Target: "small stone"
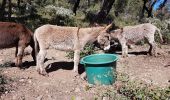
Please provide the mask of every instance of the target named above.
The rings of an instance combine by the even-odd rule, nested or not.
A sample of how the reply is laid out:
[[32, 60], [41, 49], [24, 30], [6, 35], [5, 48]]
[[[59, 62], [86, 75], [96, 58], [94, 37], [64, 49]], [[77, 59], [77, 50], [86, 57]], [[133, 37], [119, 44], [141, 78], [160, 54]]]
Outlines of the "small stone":
[[12, 98], [13, 100], [17, 100], [17, 96], [15, 94]]
[[48, 95], [48, 100], [53, 100], [51, 95]]
[[44, 91], [47, 93], [49, 93], [49, 91]]
[[69, 91], [65, 91], [65, 93], [69, 93]]
[[103, 97], [103, 99], [101, 100], [109, 100], [109, 97]]
[[62, 84], [65, 84], [67, 82], [65, 81], [61, 81]]
[[77, 87], [75, 90], [75, 92], [80, 92], [80, 88]]
[[27, 80], [29, 81], [27, 82], [31, 84], [33, 82], [31, 80]]
[[10, 93], [7, 91], [5, 91], [5, 94]]
[[19, 82], [24, 82], [25, 80], [24, 79], [20, 79]]
[[75, 100], [82, 100], [84, 99], [80, 97], [76, 97]]
[[42, 100], [43, 96], [44, 95], [41, 95], [37, 97], [36, 100]]
[[9, 73], [7, 72], [9, 71], [4, 71], [5, 74]]

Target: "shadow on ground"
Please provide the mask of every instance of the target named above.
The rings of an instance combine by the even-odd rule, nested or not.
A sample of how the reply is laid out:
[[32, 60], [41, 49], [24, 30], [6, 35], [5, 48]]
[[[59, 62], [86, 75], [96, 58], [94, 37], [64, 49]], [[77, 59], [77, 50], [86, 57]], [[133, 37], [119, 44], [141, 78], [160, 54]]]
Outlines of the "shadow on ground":
[[[59, 69], [69, 70], [73, 70], [74, 62], [67, 62], [61, 61], [63, 62], [56, 62], [49, 64], [46, 68], [47, 73], [54, 72], [52, 71], [57, 71]], [[78, 70], [79, 74], [82, 74], [85, 70], [83, 66], [81, 65], [79, 65]]]
[[[122, 51], [121, 46], [117, 45], [119, 46], [113, 46], [107, 51], [104, 53], [112, 53], [120, 55], [122, 54]], [[143, 51], [137, 52], [133, 51], [135, 52], [128, 52], [128, 54], [139, 55], [147, 55], [148, 53], [148, 51]]]

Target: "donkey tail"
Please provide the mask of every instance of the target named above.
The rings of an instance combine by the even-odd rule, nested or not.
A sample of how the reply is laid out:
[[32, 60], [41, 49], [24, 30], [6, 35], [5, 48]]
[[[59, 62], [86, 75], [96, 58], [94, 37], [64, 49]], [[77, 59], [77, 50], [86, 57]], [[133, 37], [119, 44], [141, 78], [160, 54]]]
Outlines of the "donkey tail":
[[36, 31], [34, 34], [34, 44], [35, 54], [37, 57], [38, 49], [38, 42], [36, 36]]
[[156, 27], [156, 30], [158, 33], [162, 44], [164, 41], [162, 35], [159, 28]]

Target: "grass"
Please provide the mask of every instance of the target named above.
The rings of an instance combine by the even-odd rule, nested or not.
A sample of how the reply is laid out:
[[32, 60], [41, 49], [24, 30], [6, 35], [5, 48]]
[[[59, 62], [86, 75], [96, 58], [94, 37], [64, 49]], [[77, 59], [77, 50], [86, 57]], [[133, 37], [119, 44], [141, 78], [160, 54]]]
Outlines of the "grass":
[[[88, 55], [93, 54], [95, 53], [94, 46], [94, 44], [87, 44], [84, 48], [84, 49], [85, 50], [81, 51], [80, 56], [80, 58], [84, 57]], [[66, 57], [70, 59], [73, 59], [74, 57], [74, 52], [67, 52], [67, 53]]]
[[5, 85], [7, 84], [8, 80], [4, 75], [1, 75], [2, 69], [0, 71], [0, 96], [7, 91], [7, 87]]
[[117, 74], [117, 81], [113, 86], [109, 87], [109, 86], [106, 88], [98, 89], [98, 92], [96, 96], [99, 98], [95, 100], [98, 100], [100, 98], [107, 97], [111, 100], [169, 100], [170, 98], [170, 87], [162, 88], [154, 86], [151, 84], [147, 84], [140, 82], [129, 80], [129, 77], [125, 74], [119, 74], [121, 73]]

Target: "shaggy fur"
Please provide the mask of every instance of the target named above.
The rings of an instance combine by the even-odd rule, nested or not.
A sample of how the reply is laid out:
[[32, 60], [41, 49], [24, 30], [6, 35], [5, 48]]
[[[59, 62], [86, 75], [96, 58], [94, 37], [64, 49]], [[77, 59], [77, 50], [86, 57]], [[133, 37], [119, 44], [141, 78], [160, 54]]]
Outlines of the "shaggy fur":
[[[47, 75], [46, 70], [45, 72], [44, 62], [45, 56], [46, 58], [47, 50], [50, 48], [54, 48], [58, 50], [70, 51], [74, 51], [74, 67], [73, 71], [78, 73], [78, 67], [80, 56], [80, 51], [83, 50], [83, 49], [86, 44], [87, 43], [96, 41], [98, 39], [102, 45], [102, 41], [103, 38], [100, 36], [99, 38], [100, 33], [104, 33], [100, 31], [102, 31], [107, 27], [97, 27], [87, 28], [69, 27], [65, 27], [53, 25], [44, 25], [36, 29], [34, 34], [35, 48], [37, 50], [39, 44], [39, 51], [37, 55], [37, 63], [36, 68], [39, 73], [43, 75]], [[111, 42], [107, 42], [109, 43]], [[106, 44], [108, 45], [110, 44]]]
[[128, 47], [127, 45], [133, 44], [143, 39], [147, 39], [148, 40], [148, 44], [150, 45], [149, 53], [150, 55], [154, 55], [157, 56], [157, 54], [156, 47], [157, 47], [154, 39], [154, 35], [157, 30], [158, 32], [158, 33], [162, 42], [163, 42], [162, 36], [159, 29], [155, 26], [149, 23], [144, 23], [146, 24], [142, 24], [134, 26], [128, 26], [124, 27], [121, 29], [120, 29], [109, 31], [109, 35], [110, 34], [112, 39], [117, 39], [120, 43], [122, 47], [122, 53], [123, 57], [127, 57], [128, 55]]
[[32, 56], [35, 62], [36, 59], [35, 58], [34, 44], [33, 37], [33, 33], [27, 28], [23, 25], [15, 23], [9, 22], [0, 22], [0, 49], [7, 48], [16, 47], [15, 57], [16, 57], [15, 65], [19, 67], [23, 66], [22, 65], [22, 59], [24, 51], [25, 48], [29, 45], [31, 46], [33, 50], [32, 52]]

